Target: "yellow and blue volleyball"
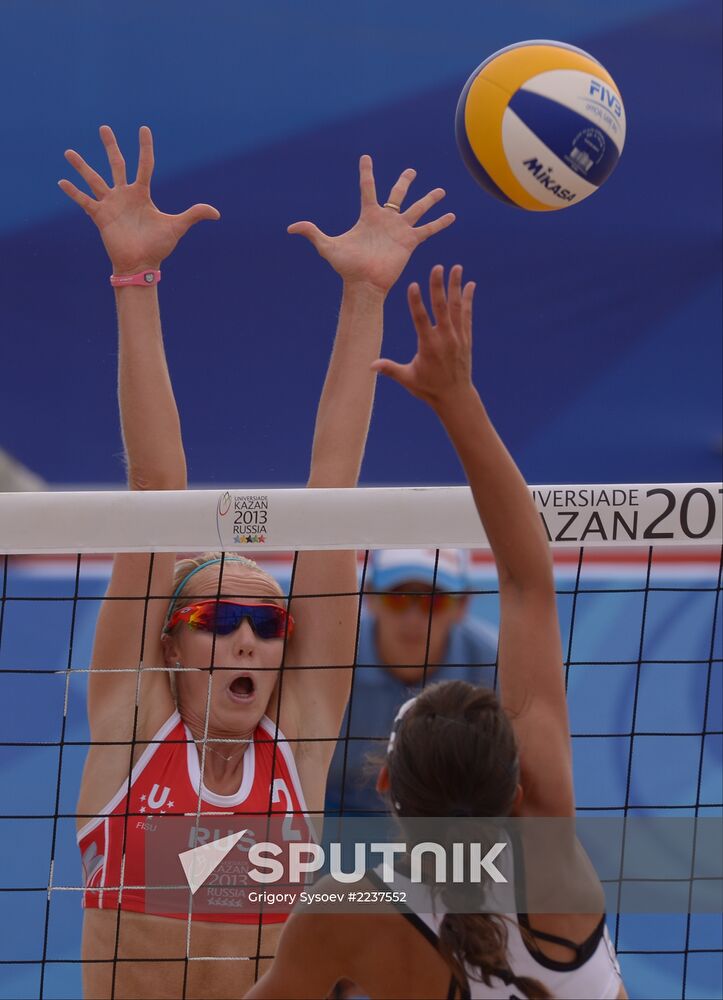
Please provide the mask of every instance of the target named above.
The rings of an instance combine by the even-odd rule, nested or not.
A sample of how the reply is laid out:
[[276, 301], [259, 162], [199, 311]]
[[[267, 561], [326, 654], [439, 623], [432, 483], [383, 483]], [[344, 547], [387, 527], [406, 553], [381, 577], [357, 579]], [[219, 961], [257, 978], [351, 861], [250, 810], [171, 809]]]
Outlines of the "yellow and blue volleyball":
[[491, 55], [472, 73], [459, 98], [455, 121], [457, 142], [465, 164], [484, 190], [505, 202], [530, 211], [551, 211], [575, 205], [597, 191], [616, 166], [623, 149], [626, 130], [625, 111], [620, 93], [612, 77], [596, 59], [581, 49], [556, 41], [534, 40], [506, 47]]

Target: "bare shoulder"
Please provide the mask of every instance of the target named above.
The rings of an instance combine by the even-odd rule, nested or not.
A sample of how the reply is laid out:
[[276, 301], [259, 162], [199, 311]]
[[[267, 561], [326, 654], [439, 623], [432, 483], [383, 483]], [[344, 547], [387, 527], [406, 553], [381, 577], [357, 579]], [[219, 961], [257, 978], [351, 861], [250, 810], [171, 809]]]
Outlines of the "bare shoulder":
[[[309, 937], [317, 933], [326, 944], [324, 951], [334, 949], [334, 974], [353, 981], [369, 995], [382, 998], [401, 995], [439, 997], [447, 996], [451, 973], [435, 947], [418, 928], [418, 921], [412, 922], [390, 904], [382, 913], [377, 905], [373, 910], [365, 908], [368, 904], [349, 902], [349, 886], [341, 886], [330, 877], [315, 883], [313, 891], [320, 893], [345, 893], [344, 912], [310, 915], [312, 922], [308, 926]], [[363, 893], [378, 891], [378, 883], [365, 879], [351, 887], [358, 901]]]

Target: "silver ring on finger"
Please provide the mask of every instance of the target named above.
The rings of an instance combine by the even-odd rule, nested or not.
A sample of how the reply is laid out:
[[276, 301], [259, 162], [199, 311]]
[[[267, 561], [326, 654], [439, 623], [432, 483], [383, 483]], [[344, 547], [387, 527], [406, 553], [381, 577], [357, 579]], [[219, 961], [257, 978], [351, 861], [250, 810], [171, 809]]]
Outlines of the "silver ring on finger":
[[390, 208], [396, 211], [396, 212], [400, 212], [400, 206], [394, 203], [388, 201], [384, 203], [383, 207], [388, 208]]

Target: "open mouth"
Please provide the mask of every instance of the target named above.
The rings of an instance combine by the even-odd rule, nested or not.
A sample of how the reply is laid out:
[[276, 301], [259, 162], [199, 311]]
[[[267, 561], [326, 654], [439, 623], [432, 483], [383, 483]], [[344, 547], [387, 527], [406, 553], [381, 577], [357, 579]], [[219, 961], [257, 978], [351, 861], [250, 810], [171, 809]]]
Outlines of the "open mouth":
[[232, 700], [238, 703], [247, 703], [253, 699], [255, 694], [255, 685], [253, 677], [247, 674], [243, 674], [234, 678], [228, 688], [228, 693]]

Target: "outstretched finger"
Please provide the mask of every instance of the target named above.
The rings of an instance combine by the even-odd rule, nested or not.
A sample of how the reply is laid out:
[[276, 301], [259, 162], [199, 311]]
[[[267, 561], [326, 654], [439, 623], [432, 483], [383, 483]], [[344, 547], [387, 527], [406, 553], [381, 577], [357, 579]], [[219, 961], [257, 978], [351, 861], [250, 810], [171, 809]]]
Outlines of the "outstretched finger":
[[65, 151], [64, 155], [69, 164], [75, 169], [86, 182], [96, 198], [102, 198], [108, 193], [109, 188], [105, 180], [74, 150], [70, 149]]
[[431, 236], [450, 226], [456, 220], [456, 216], [452, 212], [445, 215], [422, 226], [417, 227], [413, 230], [417, 235], [418, 243], [422, 243]]
[[324, 233], [315, 225], [308, 221], [300, 221], [287, 227], [287, 233], [294, 235], [301, 235], [308, 239], [320, 254], [329, 241], [329, 237]]
[[447, 194], [443, 188], [438, 188], [431, 191], [410, 206], [404, 214], [405, 217], [412, 226], [435, 204], [441, 200]]
[[87, 213], [92, 215], [98, 203], [93, 199], [83, 192], [79, 190], [76, 186], [66, 179], [62, 179], [58, 181], [58, 185], [63, 192], [83, 208]]
[[139, 156], [136, 182], [149, 187], [154, 167], [154, 155], [152, 134], [150, 128], [146, 126], [142, 126], [139, 130]]
[[416, 171], [412, 168], [407, 168], [402, 173], [397, 181], [391, 189], [387, 202], [396, 206], [399, 210], [402, 204], [412, 182], [416, 176]]
[[451, 270], [449, 275], [447, 295], [447, 299], [451, 321], [453, 326], [456, 331], [461, 332], [462, 326], [462, 274], [463, 270], [461, 265], [454, 265]]
[[106, 151], [114, 182], [117, 185], [124, 185], [127, 183], [126, 176], [126, 165], [112, 129], [107, 124], [100, 127], [99, 133]]
[[444, 326], [446, 329], [449, 325], [449, 310], [444, 285], [444, 270], [441, 265], [437, 265], [431, 270], [429, 286], [431, 305], [437, 328]]
[[420, 339], [428, 336], [431, 330], [431, 322], [422, 298], [420, 286], [415, 282], [409, 285], [407, 296], [410, 312], [414, 325]]
[[362, 208], [371, 205], [377, 205], [377, 197], [373, 169], [372, 158], [367, 154], [363, 154], [360, 159], [359, 166], [360, 180], [361, 202]]
[[475, 282], [468, 282], [464, 288], [462, 295], [462, 323], [461, 327], [463, 338], [467, 344], [471, 343], [472, 335], [472, 326], [473, 300], [476, 287]]

